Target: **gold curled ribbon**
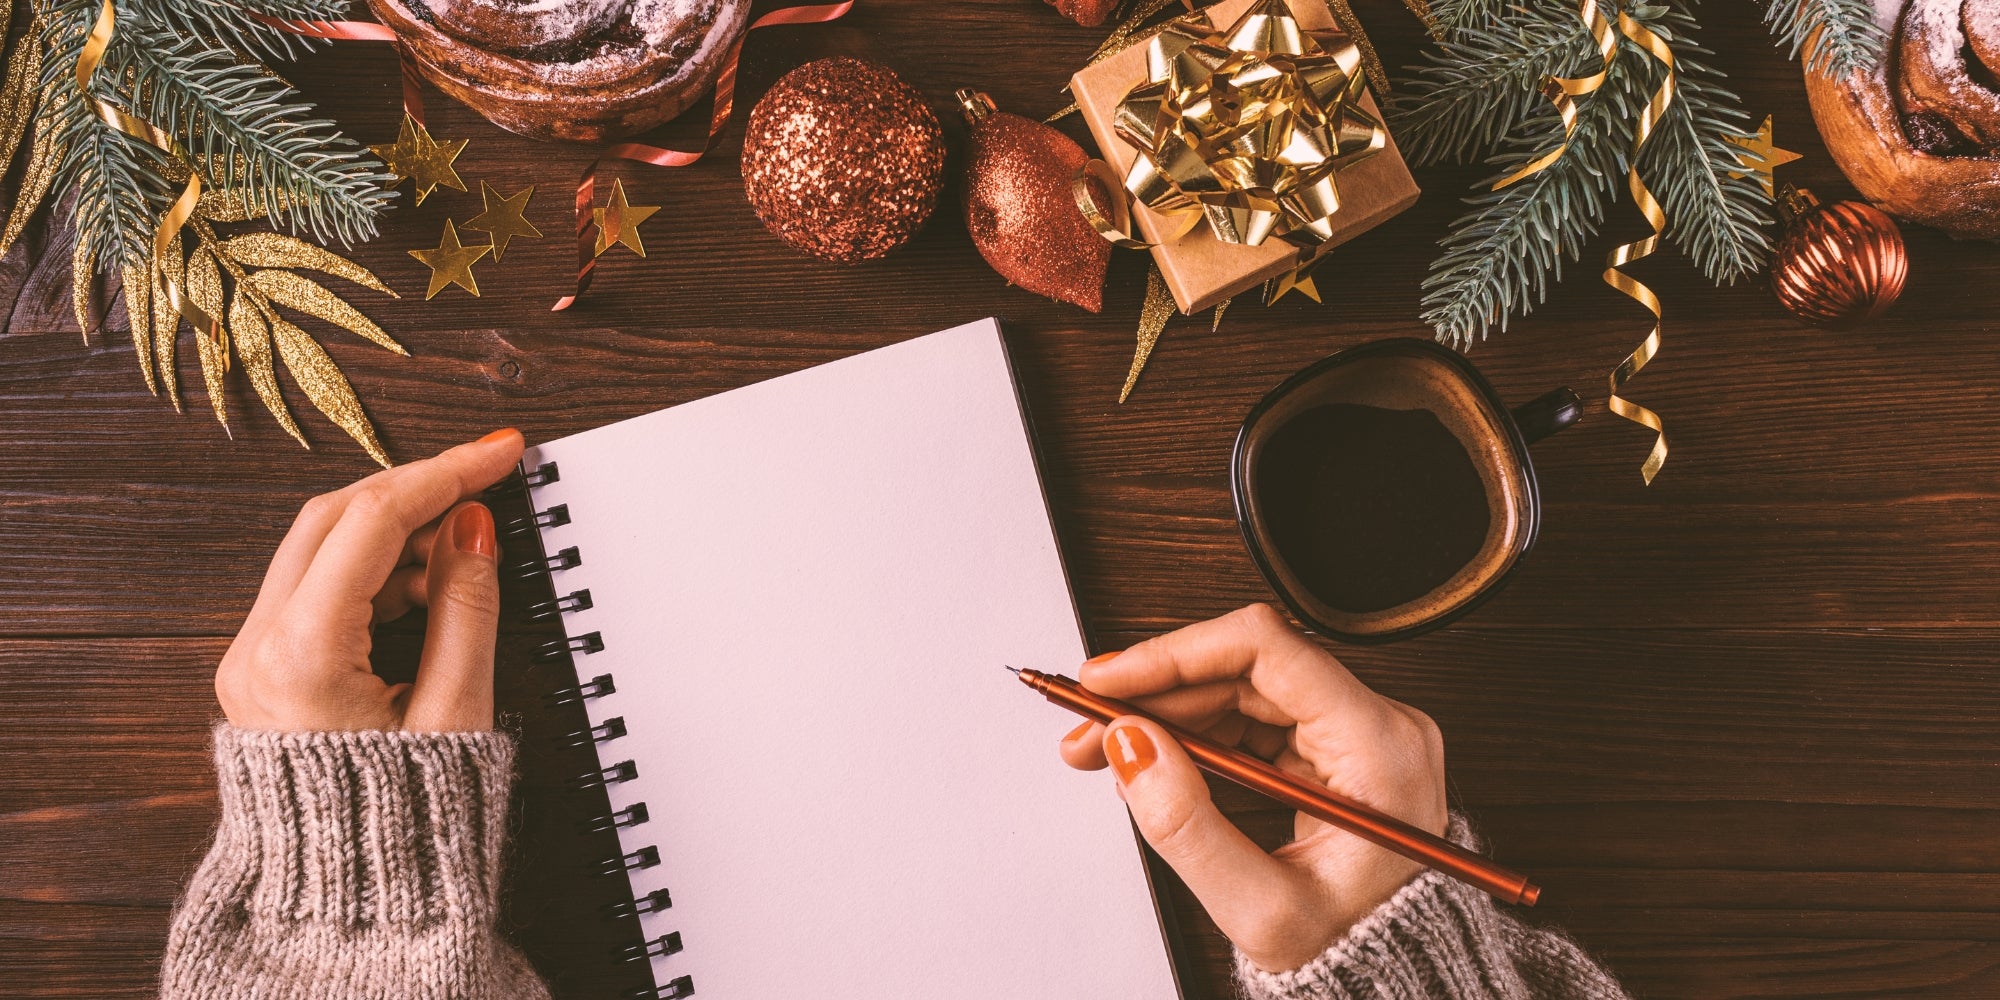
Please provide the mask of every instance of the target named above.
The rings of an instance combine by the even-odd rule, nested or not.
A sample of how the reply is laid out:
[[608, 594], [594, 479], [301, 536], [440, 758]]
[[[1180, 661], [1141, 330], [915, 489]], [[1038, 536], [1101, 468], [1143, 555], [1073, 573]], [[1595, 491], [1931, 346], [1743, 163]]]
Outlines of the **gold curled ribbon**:
[[1114, 133], [1138, 152], [1121, 183], [1107, 186], [1165, 217], [1207, 221], [1219, 240], [1255, 246], [1276, 235], [1306, 248], [1322, 245], [1334, 235], [1330, 219], [1340, 208], [1336, 172], [1386, 147], [1386, 128], [1358, 105], [1365, 85], [1357, 46], [1338, 30], [1302, 30], [1284, 0], [1258, 0], [1230, 27], [1218, 31], [1203, 11], [1176, 18], [1147, 40], [1147, 78], [1124, 95], [1115, 115]]
[[[1653, 231], [1647, 237], [1615, 247], [1607, 256], [1601, 280], [1646, 308], [1655, 318], [1648, 336], [1610, 373], [1607, 407], [1614, 414], [1653, 430], [1657, 437], [1640, 471], [1648, 486], [1663, 466], [1670, 448], [1661, 417], [1655, 412], [1619, 395], [1622, 389], [1660, 350], [1662, 335], [1662, 305], [1655, 292], [1619, 269], [1657, 251], [1667, 224], [1665, 209], [1643, 182], [1637, 167], [1640, 152], [1673, 102], [1677, 88], [1676, 63], [1671, 49], [1664, 39], [1624, 12], [1618, 14], [1617, 31], [1664, 65], [1667, 72], [1637, 123], [1629, 158], [1627, 183], [1635, 204]], [[1548, 168], [1567, 151], [1579, 115], [1575, 100], [1601, 88], [1618, 53], [1618, 40], [1596, 0], [1582, 0], [1578, 13], [1594, 38], [1604, 63], [1597, 73], [1577, 78], [1552, 78], [1544, 83], [1543, 93], [1555, 104], [1564, 126], [1564, 141], [1555, 149], [1493, 184], [1496, 191]]]
[[1656, 252], [1667, 224], [1666, 212], [1641, 179], [1637, 166], [1639, 152], [1671, 105], [1676, 93], [1676, 65], [1670, 46], [1658, 35], [1621, 11], [1618, 30], [1667, 67], [1664, 78], [1642, 114], [1634, 136], [1627, 181], [1635, 203], [1654, 231], [1648, 237], [1616, 247], [1607, 257], [1603, 281], [1640, 303], [1654, 315], [1654, 326], [1645, 339], [1610, 374], [1608, 408], [1615, 414], [1655, 431], [1656, 440], [1640, 472], [1649, 486], [1668, 456], [1668, 441], [1658, 413], [1618, 395], [1623, 386], [1658, 353], [1661, 341], [1661, 303], [1651, 289], [1619, 270], [1624, 265]]
[[[154, 289], [177, 313], [188, 317], [195, 330], [208, 336], [215, 345], [225, 346], [228, 337], [222, 324], [195, 305], [172, 276], [167, 261], [174, 251], [174, 239], [193, 216], [202, 191], [201, 175], [176, 139], [147, 120], [128, 114], [106, 100], [91, 94], [91, 80], [102, 62], [114, 34], [116, 17], [112, 0], [104, 0], [76, 62], [75, 77], [88, 105], [108, 126], [155, 147], [188, 169], [188, 179], [180, 194], [164, 214], [154, 236]], [[227, 350], [221, 356], [225, 372], [229, 365]]]
[[1544, 82], [1542, 92], [1558, 111], [1564, 130], [1564, 141], [1554, 149], [1493, 184], [1491, 190], [1498, 191], [1543, 170], [1557, 161], [1567, 149], [1576, 129], [1579, 112], [1575, 99], [1595, 92], [1605, 81], [1617, 55], [1618, 43], [1611, 25], [1605, 17], [1596, 0], [1583, 0], [1579, 13], [1595, 41], [1603, 64], [1597, 72], [1587, 76], [1574, 78], [1552, 77]]

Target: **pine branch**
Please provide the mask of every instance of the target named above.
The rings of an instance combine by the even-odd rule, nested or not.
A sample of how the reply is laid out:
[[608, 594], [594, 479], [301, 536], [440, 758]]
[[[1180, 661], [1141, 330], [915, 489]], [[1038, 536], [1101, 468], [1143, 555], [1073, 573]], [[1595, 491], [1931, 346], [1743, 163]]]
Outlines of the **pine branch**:
[[131, 3], [132, 12], [177, 36], [206, 39], [239, 53], [261, 59], [290, 59], [313, 49], [320, 41], [272, 28], [249, 15], [260, 14], [283, 19], [306, 20], [338, 19], [346, 14], [348, 0], [145, 0]]
[[1789, 46], [1789, 55], [1795, 59], [1805, 50], [1807, 69], [1832, 79], [1844, 79], [1856, 72], [1870, 71], [1880, 64], [1886, 49], [1887, 35], [1875, 19], [1875, 8], [1871, 0], [1769, 0], [1764, 20], [1780, 43]]
[[[1471, 210], [1455, 221], [1424, 285], [1423, 310], [1439, 337], [1465, 346], [1545, 300], [1549, 283], [1560, 280], [1563, 260], [1579, 261], [1585, 242], [1596, 233], [1611, 202], [1622, 197], [1632, 135], [1640, 112], [1663, 77], [1664, 68], [1636, 44], [1621, 38], [1618, 56], [1602, 88], [1582, 99], [1578, 127], [1564, 155], [1543, 171], [1500, 191], [1482, 190], [1465, 200]], [[1753, 178], [1729, 178], [1741, 165], [1727, 137], [1744, 134], [1746, 121], [1735, 96], [1717, 84], [1722, 74], [1698, 59], [1708, 52], [1693, 41], [1694, 18], [1682, 8], [1634, 3], [1624, 9], [1668, 41], [1680, 70], [1677, 98], [1642, 152], [1642, 175], [1669, 215], [1669, 239], [1681, 246], [1713, 281], [1729, 282], [1756, 272], [1768, 256], [1769, 199]], [[1465, 134], [1428, 137], [1426, 149], [1453, 151], [1498, 145], [1505, 151], [1491, 161], [1502, 168], [1489, 184], [1561, 142], [1560, 124], [1546, 103], [1534, 103], [1522, 128], [1459, 109], [1433, 116], [1433, 129], [1452, 119]], [[1455, 76], [1472, 83], [1522, 53], [1532, 32], [1485, 32], [1461, 31], [1456, 42], [1474, 64], [1458, 68]], [[1552, 7], [1509, 11], [1511, 25], [1532, 24]], [[1438, 89], [1423, 96], [1434, 103], [1449, 97]], [[1496, 115], [1507, 106], [1495, 101], [1484, 113]], [[1511, 128], [1512, 133], [1496, 141], [1479, 140]], [[1588, 36], [1578, 21], [1578, 37]]]
[[259, 64], [238, 62], [232, 53], [143, 24], [131, 27], [127, 45], [114, 47], [105, 69], [132, 73], [127, 95], [150, 106], [153, 122], [177, 137], [198, 161], [218, 168], [211, 180], [290, 222], [294, 230], [304, 226], [322, 243], [337, 237], [345, 246], [375, 236], [377, 215], [389, 205], [388, 176], [381, 165], [324, 119], [307, 118], [312, 106], [294, 99], [297, 91]]
[[[1771, 222], [1771, 199], [1758, 180], [1745, 169], [1730, 138], [1748, 135], [1751, 127], [1736, 95], [1716, 83], [1725, 75], [1697, 58], [1710, 52], [1694, 41], [1695, 19], [1677, 8], [1649, 26], [1667, 40], [1675, 55], [1679, 78], [1675, 101], [1641, 155], [1641, 174], [1668, 214], [1668, 239], [1684, 251], [1713, 283], [1724, 284], [1755, 275], [1767, 262], [1771, 247], [1766, 231]], [[1657, 86], [1658, 70], [1649, 75], [1649, 86]], [[1733, 169], [1744, 176], [1729, 177]]]
[[1511, 12], [1508, 0], [1431, 0], [1430, 8], [1434, 19], [1448, 38], [1454, 38], [1460, 30], [1496, 26], [1505, 12]]
[[1496, 192], [1489, 185], [1543, 154], [1562, 132], [1554, 111], [1546, 107], [1533, 115], [1523, 136], [1507, 140], [1508, 151], [1490, 160], [1498, 169], [1465, 203], [1472, 209], [1455, 221], [1440, 245], [1445, 248], [1423, 283], [1422, 315], [1441, 339], [1463, 349], [1486, 336], [1494, 325], [1504, 330], [1511, 315], [1525, 315], [1544, 300], [1551, 281], [1560, 281], [1563, 262], [1579, 260], [1585, 243], [1597, 232], [1622, 177], [1624, 151], [1629, 145], [1638, 112], [1647, 99], [1642, 83], [1631, 74], [1614, 74], [1579, 114], [1578, 125], [1565, 154], [1544, 170]]
[[163, 155], [100, 121], [78, 100], [57, 100], [49, 95], [75, 92], [74, 66], [96, 9], [84, 0], [67, 0], [61, 3], [43, 3], [38, 11], [46, 51], [41, 82], [43, 123], [56, 132], [61, 153], [52, 191], [77, 190], [72, 220], [98, 271], [107, 273], [126, 264], [142, 265], [151, 258], [154, 223], [172, 199], [163, 175], [168, 165]]
[[1496, 145], [1539, 104], [1546, 102], [1538, 90], [1546, 77], [1575, 74], [1586, 62], [1598, 60], [1587, 30], [1573, 9], [1543, 3], [1520, 11], [1505, 24], [1459, 25], [1437, 51], [1425, 53], [1426, 65], [1407, 68], [1417, 78], [1389, 96], [1386, 110], [1400, 151], [1413, 166], [1467, 162]]
[[79, 240], [83, 242], [99, 273], [107, 273], [127, 263], [147, 261], [151, 258], [155, 221], [172, 199], [160, 175], [161, 160], [154, 151], [81, 112], [61, 125], [71, 129], [56, 191], [74, 186], [78, 193], [73, 212]]
[[[174, 33], [148, 13], [163, 4], [198, 5], [206, 0], [127, 0], [105, 59], [93, 79], [93, 94], [160, 126], [178, 139], [212, 184], [231, 189], [242, 199], [325, 242], [336, 237], [346, 245], [375, 235], [376, 218], [394, 196], [383, 186], [391, 179], [380, 164], [326, 121], [309, 117], [311, 109], [285, 82], [257, 63], [241, 61], [232, 53]], [[71, 142], [60, 183], [86, 185], [80, 205], [106, 210], [102, 213], [80, 209], [78, 219], [103, 268], [148, 258], [149, 243], [133, 239], [128, 220], [144, 206], [155, 221], [166, 204], [164, 176], [185, 173], [143, 143], [121, 136], [79, 105], [64, 120], [80, 136], [104, 132], [87, 142]], [[75, 88], [74, 65], [88, 31], [98, 14], [99, 0], [39, 0], [38, 12], [49, 54], [44, 66], [44, 93], [60, 87]], [[325, 14], [328, 0], [252, 0], [268, 10], [291, 16]], [[87, 156], [96, 160], [86, 176], [77, 159]], [[128, 259], [118, 260], [103, 248], [118, 245]]]

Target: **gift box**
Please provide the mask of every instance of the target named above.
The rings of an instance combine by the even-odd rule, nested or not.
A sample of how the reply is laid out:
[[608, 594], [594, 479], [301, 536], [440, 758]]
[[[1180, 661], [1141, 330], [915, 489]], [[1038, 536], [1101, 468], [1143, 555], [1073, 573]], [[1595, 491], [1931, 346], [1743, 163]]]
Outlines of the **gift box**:
[[[1382, 148], [1334, 171], [1340, 206], [1324, 223], [1333, 230], [1321, 245], [1305, 249], [1276, 236], [1257, 244], [1224, 242], [1206, 222], [1163, 244], [1162, 239], [1185, 227], [1185, 222], [1135, 201], [1131, 206], [1135, 235], [1157, 245], [1150, 250], [1178, 307], [1186, 314], [1207, 308], [1296, 268], [1303, 254], [1322, 253], [1374, 227], [1412, 205], [1420, 193], [1392, 138], [1387, 137]], [[1142, 41], [1075, 73], [1069, 87], [1103, 156], [1120, 178], [1124, 177], [1142, 153], [1114, 131], [1122, 101], [1148, 78], [1148, 45]], [[1325, 3], [1293, 2], [1290, 7], [1301, 31], [1338, 31]], [[1204, 9], [1217, 30], [1233, 25], [1260, 0], [1226, 0]], [[1372, 95], [1363, 90], [1354, 103], [1377, 122], [1381, 115]]]

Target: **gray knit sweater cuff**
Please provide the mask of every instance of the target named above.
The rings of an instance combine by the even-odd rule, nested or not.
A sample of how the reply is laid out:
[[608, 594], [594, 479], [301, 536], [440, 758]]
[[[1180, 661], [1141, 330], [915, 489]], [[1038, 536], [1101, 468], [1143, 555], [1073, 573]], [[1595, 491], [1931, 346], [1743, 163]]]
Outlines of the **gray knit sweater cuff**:
[[[1315, 959], [1295, 970], [1273, 973], [1258, 968], [1238, 951], [1236, 955], [1236, 983], [1246, 1000], [1601, 1000], [1628, 1000], [1623, 988], [1573, 942], [1558, 931], [1530, 927], [1506, 913], [1485, 893], [1427, 869]], [[1477, 842], [1463, 817], [1453, 815], [1448, 835], [1454, 842], [1477, 849]]]
[[426, 734], [388, 731], [290, 733], [244, 730], [224, 725], [213, 731], [221, 814], [215, 842], [194, 876], [174, 920], [162, 969], [162, 996], [172, 998], [523, 997], [545, 995], [526, 963], [494, 934], [514, 750], [512, 737], [494, 732]]

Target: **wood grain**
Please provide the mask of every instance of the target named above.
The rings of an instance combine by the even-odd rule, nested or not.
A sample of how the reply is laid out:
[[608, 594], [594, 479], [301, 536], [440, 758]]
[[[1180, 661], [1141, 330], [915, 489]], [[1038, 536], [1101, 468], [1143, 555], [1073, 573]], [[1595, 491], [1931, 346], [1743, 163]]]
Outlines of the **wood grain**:
[[[1651, 489], [1637, 479], [1647, 435], [1601, 410], [1535, 450], [1546, 515], [1538, 546], [1503, 595], [1455, 629], [1392, 647], [1337, 651], [1366, 682], [1437, 717], [1447, 736], [1453, 792], [1501, 857], [1543, 880], [1548, 901], [1532, 918], [1564, 925], [1643, 995], [1667, 997], [1991, 997], [2000, 991], [2000, 490], [2000, 361], [1989, 332], [2000, 250], [1910, 229], [1911, 283], [1897, 311], [1860, 331], [1832, 334], [1794, 325], [1757, 282], [1716, 289], [1671, 254], [1640, 266], [1669, 309], [1665, 351], [1630, 387], [1673, 431], [1673, 458]], [[1144, 282], [1138, 255], [1117, 255], [1102, 314], [1090, 315], [1009, 288], [979, 260], [949, 205], [903, 251], [857, 268], [803, 259], [765, 234], [742, 198], [734, 129], [712, 157], [685, 171], [616, 167], [636, 200], [665, 206], [646, 231], [650, 258], [607, 257], [584, 304], [553, 315], [574, 251], [562, 238], [514, 242], [503, 265], [481, 265], [482, 297], [421, 298], [424, 269], [404, 254], [477, 211], [477, 197], [447, 191], [389, 214], [382, 237], [353, 251], [404, 297], [352, 297], [414, 352], [402, 359], [319, 325], [397, 458], [409, 460], [503, 424], [545, 440], [991, 314], [1004, 317], [1036, 426], [1056, 517], [1086, 623], [1098, 648], [1113, 648], [1271, 595], [1241, 549], [1228, 491], [1228, 453], [1242, 413], [1293, 369], [1345, 345], [1425, 333], [1415, 319], [1419, 282], [1478, 167], [1420, 169], [1420, 204], [1340, 252], [1320, 282], [1329, 304], [1235, 305], [1218, 333], [1201, 318], [1174, 321], [1131, 403], [1116, 404]], [[314, 451], [292, 445], [240, 383], [231, 385], [232, 438], [208, 415], [191, 358], [183, 357], [184, 415], [142, 389], [119, 306], [86, 345], [70, 313], [68, 228], [55, 211], [0, 262], [0, 805], [0, 997], [148, 996], [171, 903], [207, 840], [216, 805], [206, 750], [212, 672], [298, 504], [370, 471], [364, 455], [293, 394]], [[1039, 117], [1062, 104], [1059, 85], [1101, 39], [1028, 0], [867, 0], [844, 25], [770, 32], [748, 46], [742, 106], [797, 62], [835, 52], [887, 58], [947, 115], [954, 86], [983, 87], [1003, 108]], [[576, 799], [560, 787], [572, 761], [540, 751], [524, 756], [509, 928], [567, 997], [609, 996], [602, 931], [574, 872]], [[1471, 354], [1509, 400], [1567, 383], [1601, 404], [1605, 373], [1645, 331], [1644, 317], [1579, 266], [1548, 303]], [[1702, 7], [1707, 40], [1752, 115], [1776, 114], [1779, 144], [1808, 155], [1785, 173], [1831, 199], [1851, 194], [1811, 133], [1798, 68], [1771, 47], [1752, 4]], [[516, 140], [432, 92], [433, 132], [471, 140], [459, 170], [507, 191], [538, 185], [529, 216], [551, 235], [569, 229], [567, 192], [592, 151]], [[348, 132], [370, 143], [393, 135], [399, 93], [392, 54], [358, 44], [309, 55], [286, 73]], [[501, 701], [538, 747], [570, 721], [539, 706], [560, 671], [529, 659], [538, 631], [510, 624], [501, 644]], [[1199, 960], [1198, 997], [1226, 997], [1227, 945], [1195, 911], [1182, 941]], [[1397, 3], [1358, 4], [1392, 67], [1416, 58], [1419, 31]], [[1233, 789], [1217, 789], [1229, 813], [1267, 843], [1283, 837], [1287, 816]], [[420, 630], [404, 622], [383, 631], [378, 668], [407, 672]], [[697, 114], [651, 138], [685, 146], [697, 137]], [[1641, 220], [1613, 213], [1607, 236], [1637, 236]]]

